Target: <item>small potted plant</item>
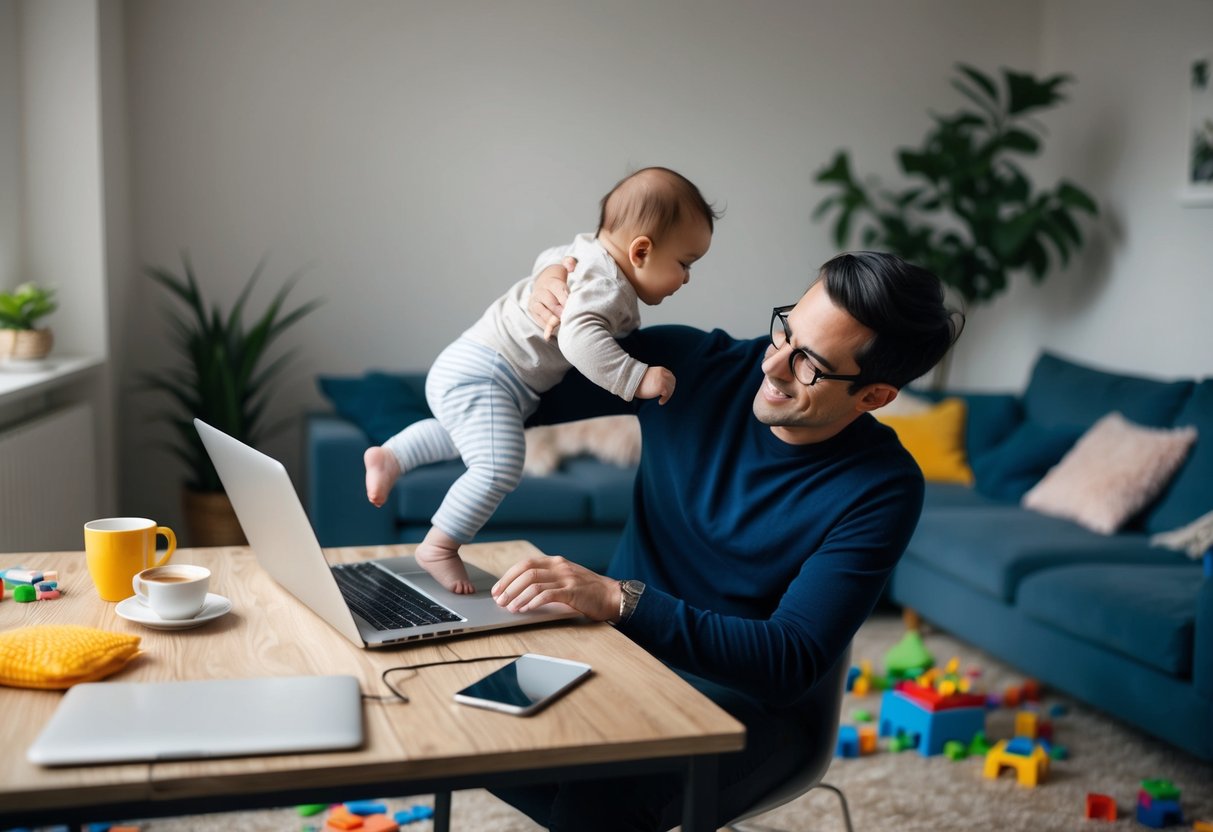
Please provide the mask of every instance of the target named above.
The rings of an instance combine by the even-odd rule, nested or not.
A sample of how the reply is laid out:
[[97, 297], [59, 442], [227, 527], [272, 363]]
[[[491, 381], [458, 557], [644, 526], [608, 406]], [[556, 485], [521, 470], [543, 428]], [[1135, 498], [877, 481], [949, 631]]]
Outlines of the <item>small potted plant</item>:
[[35, 327], [38, 320], [53, 312], [57, 307], [54, 290], [28, 282], [17, 286], [14, 290], [0, 292], [0, 358], [31, 361], [45, 358], [50, 352], [53, 345], [53, 333], [49, 327]]
[[282, 424], [266, 426], [266, 410], [279, 375], [290, 356], [289, 352], [267, 362], [267, 348], [286, 330], [317, 307], [321, 302], [315, 299], [288, 310], [283, 306], [299, 275], [292, 275], [277, 291], [263, 312], [247, 326], [244, 320], [245, 305], [262, 272], [264, 260], [245, 283], [232, 307], [225, 312], [218, 304], [207, 307], [188, 257], [183, 253], [183, 271], [179, 276], [164, 268], [149, 267], [144, 271], [177, 301], [174, 307], [164, 309], [170, 325], [176, 357], [171, 365], [143, 376], [147, 388], [167, 394], [170, 402], [158, 415], [172, 424], [177, 440], [172, 449], [188, 466], [189, 477], [183, 488], [183, 505], [193, 546], [241, 545], [246, 541], [216, 471], [191, 420], [197, 417], [248, 445], [255, 445]]

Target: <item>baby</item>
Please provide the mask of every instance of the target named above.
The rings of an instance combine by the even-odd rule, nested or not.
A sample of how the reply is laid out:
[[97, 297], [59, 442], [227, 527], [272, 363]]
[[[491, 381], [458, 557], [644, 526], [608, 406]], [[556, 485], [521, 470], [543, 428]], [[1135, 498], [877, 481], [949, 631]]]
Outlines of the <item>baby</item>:
[[[460, 545], [471, 540], [521, 478], [525, 453], [524, 422], [538, 406], [539, 394], [555, 386], [572, 366], [598, 385], [625, 400], [655, 398], [663, 405], [674, 392], [675, 378], [667, 368], [646, 365], [630, 356], [615, 339], [639, 327], [638, 300], [656, 306], [689, 281], [691, 265], [707, 254], [717, 215], [693, 183], [671, 170], [652, 166], [624, 178], [602, 200], [598, 233], [578, 235], [571, 244], [545, 251], [537, 258], [534, 272], [493, 303], [478, 321], [437, 357], [426, 379], [426, 397], [435, 418], [419, 421], [364, 454], [368, 500], [381, 507], [399, 475], [425, 464], [462, 457], [467, 469], [448, 491], [415, 555], [418, 562], [447, 589], [461, 594], [475, 591], [458, 552]], [[534, 279], [542, 268], [571, 258], [577, 261], [568, 278], [569, 293], [555, 344], [526, 311]]]

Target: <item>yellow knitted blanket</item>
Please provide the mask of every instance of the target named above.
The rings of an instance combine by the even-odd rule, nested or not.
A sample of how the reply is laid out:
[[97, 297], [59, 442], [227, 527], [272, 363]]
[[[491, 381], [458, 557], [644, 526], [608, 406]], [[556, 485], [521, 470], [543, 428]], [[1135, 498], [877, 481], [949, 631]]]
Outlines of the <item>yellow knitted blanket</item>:
[[0, 684], [16, 687], [44, 689], [66, 689], [77, 683], [100, 680], [121, 669], [139, 652], [140, 637], [74, 625], [37, 625], [0, 633]]

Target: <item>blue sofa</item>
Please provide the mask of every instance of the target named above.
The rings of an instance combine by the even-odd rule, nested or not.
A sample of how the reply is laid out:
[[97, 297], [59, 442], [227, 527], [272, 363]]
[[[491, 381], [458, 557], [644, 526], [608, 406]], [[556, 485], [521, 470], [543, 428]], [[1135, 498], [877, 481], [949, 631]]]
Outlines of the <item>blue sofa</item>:
[[[374, 373], [359, 379], [321, 379], [321, 385], [339, 412], [309, 414], [305, 422], [306, 506], [322, 547], [419, 542], [428, 530], [430, 520], [447, 491], [464, 469], [460, 462], [434, 464], [401, 477], [384, 507], [377, 509], [366, 500], [362, 455], [369, 444], [381, 442], [413, 418], [428, 414], [424, 404], [424, 374], [397, 375]], [[524, 476], [518, 488], [506, 497], [476, 541], [526, 539], [546, 553], [565, 555], [597, 571], [605, 571], [629, 512], [635, 468], [615, 466], [587, 456], [566, 460], [554, 474], [541, 477]]]
[[[1023, 395], [958, 394], [968, 404], [964, 443], [976, 480], [974, 487], [929, 482], [923, 517], [890, 583], [890, 599], [917, 611], [923, 618], [1044, 681], [1204, 760], [1213, 760], [1213, 579], [1205, 578], [1203, 566], [1183, 553], [1148, 545], [1151, 534], [1182, 527], [1213, 509], [1213, 379], [1166, 382], [1103, 372], [1046, 353], [1037, 361]], [[1185, 462], [1164, 492], [1115, 535], [1099, 535], [1072, 523], [1019, 507], [1018, 495], [1040, 478], [1097, 419], [1118, 410], [1131, 422], [1156, 427], [1195, 425], [1200, 433]]]

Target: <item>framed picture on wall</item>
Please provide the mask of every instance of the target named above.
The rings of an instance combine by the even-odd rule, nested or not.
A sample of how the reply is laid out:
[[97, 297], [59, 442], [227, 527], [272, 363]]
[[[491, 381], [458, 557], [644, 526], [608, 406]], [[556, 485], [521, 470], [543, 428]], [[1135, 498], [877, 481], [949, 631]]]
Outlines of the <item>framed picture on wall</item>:
[[1186, 165], [1186, 182], [1182, 197], [1185, 204], [1213, 207], [1213, 52], [1192, 58], [1188, 66], [1189, 100], [1189, 111]]

